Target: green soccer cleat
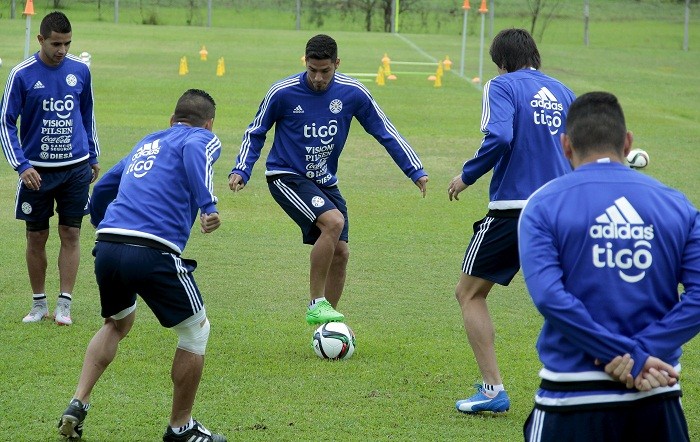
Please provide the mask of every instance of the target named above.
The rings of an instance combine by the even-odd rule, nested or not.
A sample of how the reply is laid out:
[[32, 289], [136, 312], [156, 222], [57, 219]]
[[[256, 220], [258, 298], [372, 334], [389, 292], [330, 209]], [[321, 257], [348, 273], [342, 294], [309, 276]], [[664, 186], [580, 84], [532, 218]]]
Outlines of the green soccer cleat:
[[327, 300], [319, 301], [311, 308], [307, 309], [306, 318], [306, 322], [311, 325], [316, 324], [322, 324], [330, 322], [342, 322], [344, 319], [344, 315], [335, 310]]

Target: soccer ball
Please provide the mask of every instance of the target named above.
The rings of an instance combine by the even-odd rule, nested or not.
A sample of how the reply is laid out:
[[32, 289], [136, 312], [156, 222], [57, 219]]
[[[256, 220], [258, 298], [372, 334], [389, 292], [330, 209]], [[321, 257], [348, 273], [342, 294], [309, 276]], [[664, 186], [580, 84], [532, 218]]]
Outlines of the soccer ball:
[[639, 149], [632, 149], [629, 153], [626, 158], [629, 167], [636, 169], [640, 169], [644, 168], [648, 166], [650, 160], [649, 155], [645, 150]]
[[84, 63], [88, 65], [88, 67], [90, 66], [91, 62], [91, 54], [90, 54], [87, 52], [82, 52], [79, 56], [79, 57]]
[[312, 345], [315, 352], [320, 358], [333, 360], [346, 359], [350, 358], [354, 352], [355, 348], [355, 335], [351, 328], [342, 322], [330, 322], [320, 326], [313, 332]]

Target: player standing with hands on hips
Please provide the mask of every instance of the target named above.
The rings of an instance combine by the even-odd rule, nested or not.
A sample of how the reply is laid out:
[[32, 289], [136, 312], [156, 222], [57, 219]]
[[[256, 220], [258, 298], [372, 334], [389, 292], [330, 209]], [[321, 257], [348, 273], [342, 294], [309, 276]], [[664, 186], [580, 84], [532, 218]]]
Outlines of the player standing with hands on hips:
[[91, 75], [88, 66], [78, 58], [68, 53], [72, 37], [71, 23], [62, 12], [51, 12], [43, 18], [37, 38], [40, 45], [39, 51], [13, 68], [9, 75], [0, 107], [0, 144], [9, 163], [19, 174], [16, 198], [16, 218], [25, 221], [27, 242], [26, 259], [30, 284], [33, 291], [33, 304], [31, 310], [22, 320], [26, 323], [38, 322], [49, 316], [46, 292], [46, 278], [47, 262], [46, 245], [49, 235], [49, 219], [54, 215], [54, 201], [58, 219], [58, 231], [60, 242], [58, 261], [60, 291], [54, 313], [55, 322], [60, 325], [72, 325], [70, 310], [80, 259], [80, 232], [83, 218], [87, 213], [89, 187], [98, 177], [100, 168], [98, 163], [99, 147], [94, 116]]
[[[543, 366], [534, 408], [524, 427], [525, 441], [667, 441], [680, 442], [689, 440], [688, 428], [681, 405], [679, 379], [681, 348], [700, 331], [700, 213], [682, 193], [626, 166], [625, 159], [632, 145], [632, 134], [627, 130], [622, 109], [614, 94], [593, 92], [580, 96], [569, 108], [566, 134], [562, 135], [563, 149], [576, 170], [547, 184], [531, 196], [522, 212], [519, 227], [520, 256], [527, 288], [544, 321], [536, 347]], [[678, 295], [679, 283], [686, 291]]]
[[276, 83], [268, 90], [253, 121], [245, 131], [239, 153], [229, 178], [229, 187], [235, 192], [241, 190], [249, 180], [255, 163], [259, 157], [269, 130], [275, 127], [274, 140], [266, 161], [266, 175], [269, 189], [274, 199], [301, 229], [304, 243], [312, 246], [310, 257], [310, 300], [305, 321], [310, 324], [344, 321], [344, 315], [335, 310], [344, 288], [349, 255], [348, 240], [348, 215], [345, 201], [338, 188], [338, 160], [346, 141], [353, 117], [357, 119], [366, 131], [381, 143], [407, 177], [411, 179], [425, 196], [428, 177], [417, 154], [384, 114], [369, 92], [359, 81], [337, 72], [340, 60], [337, 56], [337, 44], [330, 36], [320, 34], [313, 37], [307, 42], [305, 53], [306, 71], [289, 77]]
[[565, 114], [575, 95], [559, 81], [540, 72], [541, 58], [535, 42], [529, 33], [522, 29], [505, 29], [495, 37], [490, 48], [490, 55], [500, 75], [484, 84], [481, 128], [484, 138], [473, 158], [465, 162], [461, 174], [452, 179], [448, 188], [448, 198], [457, 200], [460, 193], [489, 171], [493, 170], [489, 193], [488, 213], [485, 218], [474, 223], [474, 232], [462, 263], [462, 272], [455, 291], [461, 310], [467, 336], [483, 380], [475, 395], [456, 402], [456, 408], [464, 413], [488, 412], [506, 412], [510, 407], [510, 399], [504, 388], [495, 353], [495, 334], [486, 299], [494, 284], [508, 285], [519, 269], [517, 234], [518, 216], [528, 197], [543, 184], [570, 171], [571, 167], [562, 152], [559, 137], [564, 130]]
[[169, 424], [163, 437], [164, 442], [188, 441], [211, 442], [226, 442], [226, 437], [212, 433], [192, 418], [192, 408], [202, 374], [210, 327], [202, 297], [192, 275], [198, 263], [180, 256], [186, 245], [198, 213], [202, 233], [211, 233], [221, 225], [213, 191], [213, 166], [220, 154], [221, 145], [218, 137], [211, 132], [215, 115], [215, 101], [203, 90], [189, 89], [179, 98], [170, 121], [170, 128], [150, 134], [137, 143], [129, 154], [108, 171], [95, 186], [90, 204], [91, 221], [97, 228], [97, 239], [93, 254], [104, 323], [88, 345], [76, 391], [59, 422], [59, 433], [68, 438], [81, 438], [93, 387], [115, 357], [121, 340], [127, 336], [135, 320], [137, 294], [142, 298], [163, 326], [172, 329], [179, 337], [172, 365], [173, 399]]

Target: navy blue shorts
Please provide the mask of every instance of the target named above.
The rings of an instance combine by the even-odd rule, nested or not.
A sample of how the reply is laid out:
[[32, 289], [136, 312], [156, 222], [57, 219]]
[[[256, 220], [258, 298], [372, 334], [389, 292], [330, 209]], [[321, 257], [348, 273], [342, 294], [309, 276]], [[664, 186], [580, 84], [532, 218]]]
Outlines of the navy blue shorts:
[[499, 211], [491, 210], [487, 216], [473, 224], [474, 233], [467, 248], [462, 264], [462, 270], [465, 274], [484, 279], [502, 285], [507, 286], [519, 270], [520, 264], [518, 250], [518, 239], [517, 234], [519, 210], [507, 210]]
[[16, 219], [32, 222], [46, 221], [54, 215], [54, 201], [57, 213], [63, 217], [83, 218], [88, 212], [89, 185], [92, 179], [92, 169], [87, 160], [72, 166], [56, 168], [35, 168], [41, 177], [41, 188], [36, 190], [29, 189], [19, 180], [16, 198]]
[[626, 404], [618, 404], [614, 407], [589, 411], [553, 412], [533, 409], [523, 427], [525, 442], [591, 442], [647, 441], [670, 442], [690, 441], [687, 423], [678, 397], [659, 399], [650, 398]]
[[138, 294], [146, 303], [163, 326], [168, 328], [176, 325], [201, 310], [204, 304], [201, 294], [194, 280], [192, 273], [197, 267], [196, 261], [182, 258], [174, 254], [148, 247], [128, 244], [97, 241], [93, 251], [95, 258], [95, 273], [100, 295], [102, 317], [108, 318], [134, 305]]
[[337, 209], [344, 215], [345, 223], [339, 239], [348, 242], [349, 224], [346, 203], [339, 190], [336, 186], [328, 188], [317, 186], [313, 181], [301, 176], [290, 174], [271, 177], [268, 181], [268, 186], [274, 199], [290, 217], [294, 220], [301, 230], [304, 244], [314, 244], [319, 237], [321, 232], [315, 223], [318, 217], [325, 212], [333, 209]]

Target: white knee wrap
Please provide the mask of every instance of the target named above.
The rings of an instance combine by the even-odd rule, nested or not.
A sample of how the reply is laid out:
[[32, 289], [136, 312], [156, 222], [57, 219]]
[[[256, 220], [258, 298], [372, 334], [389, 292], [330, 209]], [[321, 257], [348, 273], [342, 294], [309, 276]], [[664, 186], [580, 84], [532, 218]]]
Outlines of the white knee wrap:
[[204, 308], [197, 313], [173, 327], [179, 338], [178, 347], [179, 348], [198, 355], [204, 355], [207, 344], [210, 331], [210, 325]]

